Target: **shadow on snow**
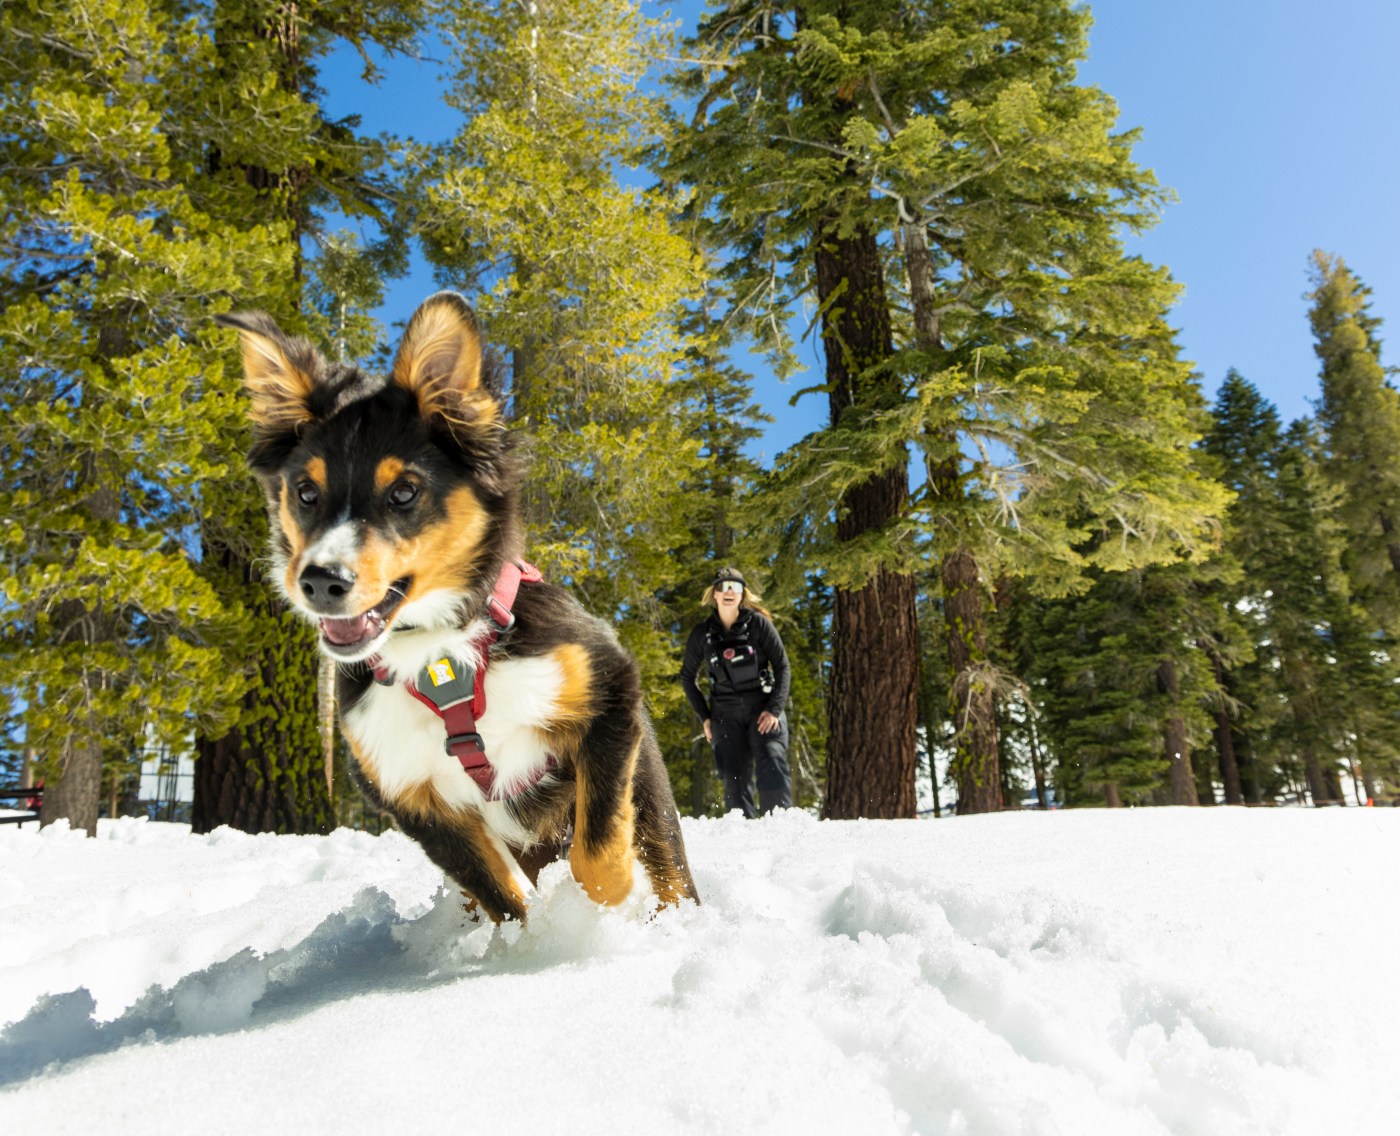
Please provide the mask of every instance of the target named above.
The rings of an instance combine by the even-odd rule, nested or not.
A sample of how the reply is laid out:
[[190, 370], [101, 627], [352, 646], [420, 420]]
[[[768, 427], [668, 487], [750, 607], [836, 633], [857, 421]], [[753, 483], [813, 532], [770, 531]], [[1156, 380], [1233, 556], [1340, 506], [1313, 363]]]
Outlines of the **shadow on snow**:
[[479, 969], [494, 929], [488, 924], [463, 935], [465, 919], [459, 898], [444, 896], [423, 916], [409, 921], [398, 915], [391, 898], [371, 887], [359, 893], [349, 906], [328, 916], [301, 943], [260, 956], [250, 948], [181, 979], [168, 989], [154, 985], [114, 1021], [100, 1022], [93, 1018], [96, 1002], [87, 988], [40, 997], [25, 1017], [0, 1030], [0, 1086], [12, 1085], [62, 1063], [114, 1051], [131, 1042], [172, 1040], [187, 1036], [227, 1034], [310, 1012], [319, 1006], [365, 993], [421, 990], [448, 983]]

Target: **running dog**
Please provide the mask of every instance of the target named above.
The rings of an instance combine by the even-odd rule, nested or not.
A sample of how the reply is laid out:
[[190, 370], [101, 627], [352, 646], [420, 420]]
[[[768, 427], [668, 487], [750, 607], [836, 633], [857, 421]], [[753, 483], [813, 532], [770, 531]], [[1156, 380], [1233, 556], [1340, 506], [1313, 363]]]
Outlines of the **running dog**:
[[218, 317], [239, 333], [254, 432], [248, 462], [265, 489], [271, 522], [274, 573], [293, 608], [319, 627], [321, 650], [337, 663], [338, 702], [356, 781], [371, 804], [388, 811], [477, 907], [495, 921], [526, 918], [526, 895], [544, 865], [567, 853], [575, 880], [599, 904], [617, 905], [631, 894], [637, 859], [662, 905], [697, 897], [661, 752], [642, 702], [638, 667], [607, 626], [524, 562], [517, 499], [522, 469], [485, 372], [479, 330], [470, 306], [457, 294], [443, 291], [425, 300], [409, 322], [388, 379], [326, 360], [306, 341], [288, 336], [263, 312]]

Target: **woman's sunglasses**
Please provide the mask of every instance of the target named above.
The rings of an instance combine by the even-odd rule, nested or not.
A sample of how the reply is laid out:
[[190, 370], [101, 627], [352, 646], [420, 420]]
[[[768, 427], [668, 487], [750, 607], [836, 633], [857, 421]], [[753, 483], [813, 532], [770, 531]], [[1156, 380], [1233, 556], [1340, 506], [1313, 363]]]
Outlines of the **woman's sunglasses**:
[[715, 591], [718, 593], [730, 592], [738, 594], [742, 594], [744, 590], [744, 585], [737, 581], [728, 580], [719, 582], [715, 586]]

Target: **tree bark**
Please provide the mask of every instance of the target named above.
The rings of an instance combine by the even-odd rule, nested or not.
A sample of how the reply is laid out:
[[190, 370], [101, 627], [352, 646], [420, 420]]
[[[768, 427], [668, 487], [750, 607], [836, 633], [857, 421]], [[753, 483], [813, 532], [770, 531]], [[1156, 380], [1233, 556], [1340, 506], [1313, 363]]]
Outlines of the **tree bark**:
[[919, 722], [918, 727], [922, 732], [929, 763], [929, 774], [934, 814], [936, 818], [941, 816], [940, 790], [935, 749], [935, 741], [942, 719], [936, 708], [936, 701], [941, 698], [921, 666], [918, 705]]
[[1033, 717], [1027, 723], [1033, 774], [1036, 794], [1039, 808], [1043, 810], [1048, 809], [1047, 789], [1044, 760], [1038, 741], [1038, 734]]
[[1257, 805], [1263, 803], [1263, 788], [1260, 777], [1258, 763], [1253, 754], [1249, 738], [1243, 735], [1237, 740], [1241, 743], [1235, 749], [1237, 763], [1245, 805]]
[[[915, 817], [916, 732], [919, 652], [914, 577], [880, 568], [859, 589], [835, 588], [832, 624], [832, 667], [828, 706], [829, 723], [825, 817]], [[891, 356], [893, 346], [883, 267], [874, 234], [863, 228], [843, 237], [833, 223], [815, 233], [815, 262], [832, 425], [837, 425], [848, 410], [873, 407], [898, 394], [890, 379], [870, 379], [867, 370]], [[841, 501], [837, 535], [843, 544], [880, 529], [903, 514], [908, 494], [908, 472], [902, 463], [850, 489]]]
[[84, 831], [90, 836], [96, 835], [101, 793], [101, 770], [102, 748], [100, 740], [86, 740], [71, 734], [62, 759], [61, 776], [46, 783], [40, 811], [40, 827], [46, 827], [60, 819], [67, 818], [72, 829]]
[[1193, 762], [1193, 771], [1198, 804], [1203, 807], [1213, 807], [1217, 805], [1213, 773], [1210, 762], [1204, 760], [1199, 762]]
[[974, 556], [962, 547], [945, 556], [941, 567], [947, 640], [953, 680], [951, 698], [954, 720], [956, 753], [952, 765], [958, 788], [958, 815], [998, 811], [1002, 808], [999, 750], [994, 694], [987, 672], [988, 660], [982, 592]]
[[[1239, 765], [1235, 750], [1233, 729], [1229, 714], [1223, 705], [1215, 709], [1215, 733], [1221, 778], [1227, 805], [1242, 805], [1244, 801]], [[1222, 662], [1214, 652], [1210, 653], [1217, 683], [1223, 697], [1227, 692], [1227, 679]]]
[[1327, 788], [1329, 801], [1339, 806], [1345, 806], [1345, 798], [1341, 786], [1339, 772], [1334, 762], [1323, 768], [1323, 776]]
[[[1172, 713], [1167, 719], [1164, 729], [1165, 756], [1169, 766], [1170, 799], [1173, 805], [1198, 805], [1199, 801], [1192, 771], [1190, 750], [1184, 719], [1177, 713]], [[1179, 687], [1175, 666], [1170, 660], [1160, 663], [1158, 670], [1159, 684], [1174, 706], [1179, 702]]]
[[1217, 746], [1218, 761], [1226, 805], [1243, 805], [1244, 798], [1234, 746], [1233, 733], [1228, 713], [1224, 708], [1217, 708], [1214, 714], [1215, 720], [1214, 732]]
[[867, 586], [856, 591], [835, 590], [825, 816], [829, 818], [905, 818], [916, 816], [916, 682], [889, 644], [916, 639], [913, 579], [881, 571]]
[[1323, 774], [1322, 767], [1315, 748], [1310, 744], [1303, 747], [1302, 753], [1308, 790], [1313, 799], [1314, 806], [1319, 807], [1332, 803], [1331, 794]]
[[1116, 782], [1109, 781], [1103, 785], [1106, 803], [1109, 808], [1117, 808], [1122, 807], [1118, 786]]

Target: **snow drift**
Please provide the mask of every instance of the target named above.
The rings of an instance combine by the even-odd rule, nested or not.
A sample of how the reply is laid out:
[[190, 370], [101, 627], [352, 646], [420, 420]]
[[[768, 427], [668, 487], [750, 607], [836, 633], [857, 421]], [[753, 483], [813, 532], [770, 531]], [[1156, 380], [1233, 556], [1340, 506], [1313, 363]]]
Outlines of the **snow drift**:
[[1400, 927], [1392, 899], [1400, 846], [1400, 810], [1159, 809], [1009, 814], [918, 822], [820, 822], [797, 811], [763, 820], [686, 820], [685, 835], [705, 905], [659, 911], [641, 894], [620, 910], [601, 910], [583, 896], [561, 863], [543, 873], [526, 927], [470, 924], [440, 874], [407, 838], [340, 831], [326, 837], [251, 836], [224, 829], [200, 838], [181, 826], [104, 821], [96, 841], [60, 829], [0, 828], [0, 1115], [11, 1132], [301, 1130], [340, 1134], [446, 1126], [511, 1132], [864, 1133], [1381, 1133], [1396, 1129], [1390, 1088], [1400, 1055], [1393, 963]]

